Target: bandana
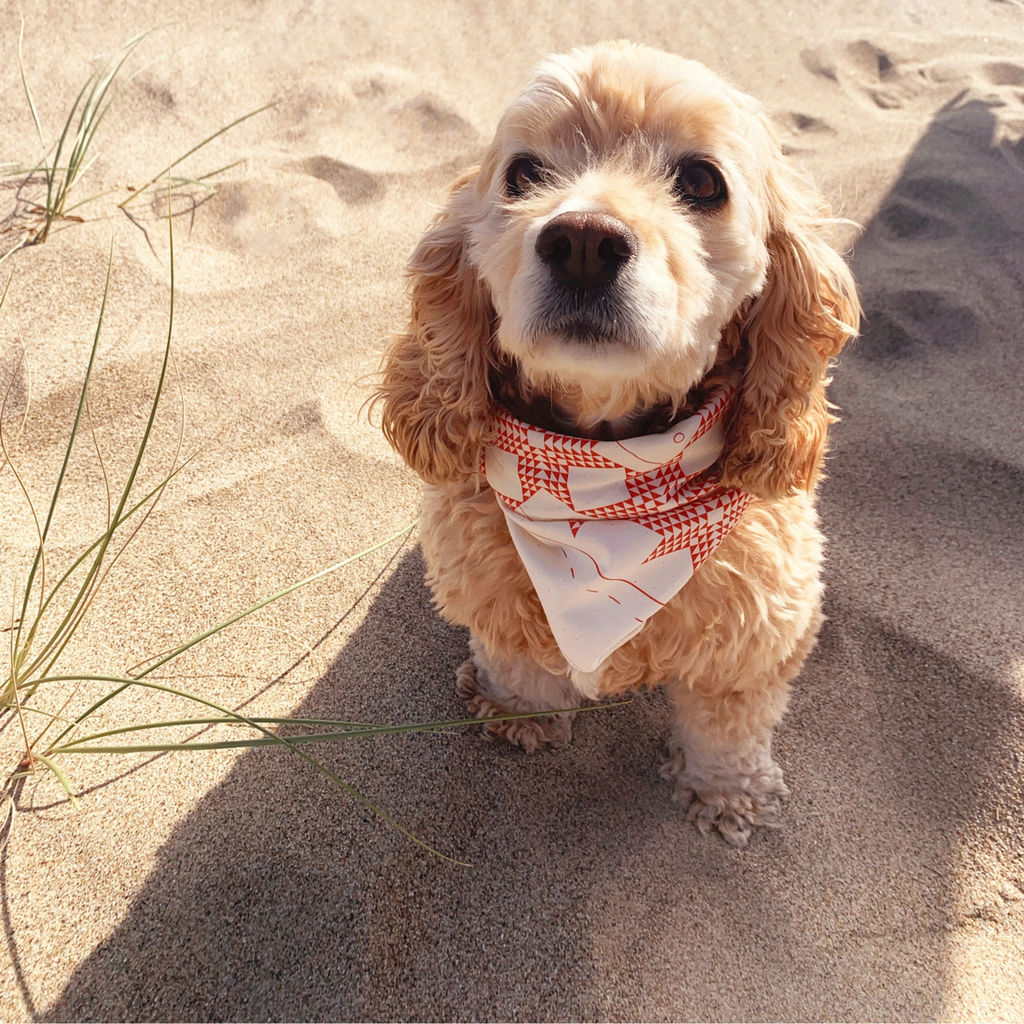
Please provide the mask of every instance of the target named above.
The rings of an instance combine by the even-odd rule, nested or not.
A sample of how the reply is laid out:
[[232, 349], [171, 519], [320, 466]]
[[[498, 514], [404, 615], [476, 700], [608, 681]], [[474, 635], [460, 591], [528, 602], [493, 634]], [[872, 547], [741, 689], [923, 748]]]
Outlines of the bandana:
[[731, 384], [715, 391], [696, 413], [661, 433], [614, 441], [599, 441], [558, 434], [531, 426], [502, 411], [496, 415], [497, 433], [482, 455], [484, 472], [502, 507], [513, 541], [537, 592], [558, 645], [572, 668], [582, 673], [593, 673], [609, 655], [635, 635], [685, 584], [731, 530], [751, 498], [739, 489], [720, 487], [717, 463], [724, 445], [724, 419], [737, 389]]

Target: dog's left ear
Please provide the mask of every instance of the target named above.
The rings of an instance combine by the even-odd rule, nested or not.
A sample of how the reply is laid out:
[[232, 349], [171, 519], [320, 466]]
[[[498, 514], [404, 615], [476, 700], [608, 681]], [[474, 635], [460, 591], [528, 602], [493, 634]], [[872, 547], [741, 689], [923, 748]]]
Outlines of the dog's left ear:
[[821, 236], [830, 223], [829, 213], [785, 161], [773, 134], [770, 135], [766, 192], [770, 221], [768, 248], [770, 262], [764, 289], [727, 328], [722, 342], [739, 354], [744, 375], [722, 463], [723, 482], [768, 499], [813, 489], [820, 476], [829, 423], [834, 421], [826, 396], [829, 362], [857, 332], [861, 313], [854, 280], [845, 262]]

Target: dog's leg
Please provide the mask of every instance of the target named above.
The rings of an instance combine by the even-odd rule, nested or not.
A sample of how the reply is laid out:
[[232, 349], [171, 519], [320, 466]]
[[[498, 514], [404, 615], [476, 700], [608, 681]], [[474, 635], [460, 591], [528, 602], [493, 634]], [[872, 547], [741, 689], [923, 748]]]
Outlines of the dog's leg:
[[679, 715], [668, 742], [670, 756], [661, 769], [664, 776], [675, 780], [674, 797], [703, 832], [716, 827], [729, 844], [740, 849], [745, 846], [754, 825], [774, 826], [783, 796], [789, 795], [780, 769], [771, 756], [772, 729], [782, 715], [786, 694], [734, 694], [718, 699], [679, 687], [672, 694]]
[[[468, 703], [468, 712], [482, 719], [503, 715], [570, 708], [578, 705], [581, 696], [566, 675], [554, 675], [526, 658], [502, 658], [486, 652], [475, 636], [470, 642], [471, 656], [457, 671], [456, 690]], [[559, 748], [567, 745], [571, 738], [571, 724], [574, 714], [555, 714], [541, 717], [500, 722], [490, 722], [484, 726], [484, 734], [493, 739], [502, 738], [530, 753], [544, 746]]]
[[716, 827], [729, 844], [739, 849], [746, 845], [754, 825], [775, 826], [787, 790], [781, 770], [771, 756], [772, 731], [785, 712], [790, 682], [798, 673], [815, 642], [820, 620], [820, 614], [787, 660], [745, 685], [736, 686], [734, 677], [712, 673], [690, 685], [679, 679], [666, 684], [677, 711], [677, 720], [668, 740], [669, 757], [662, 768], [662, 775], [675, 781], [674, 797], [687, 811], [688, 820], [694, 821], [703, 833]]

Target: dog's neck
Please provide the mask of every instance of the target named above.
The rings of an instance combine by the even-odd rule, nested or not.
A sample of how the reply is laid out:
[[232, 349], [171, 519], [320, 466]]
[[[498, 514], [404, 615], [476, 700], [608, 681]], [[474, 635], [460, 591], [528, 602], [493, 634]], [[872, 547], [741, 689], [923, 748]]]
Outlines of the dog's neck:
[[521, 421], [550, 432], [595, 440], [619, 440], [663, 432], [680, 419], [695, 412], [706, 400], [711, 391], [722, 383], [722, 375], [713, 371], [679, 401], [666, 398], [648, 405], [637, 406], [623, 415], [613, 418], [595, 420], [583, 412], [570, 393], [557, 397], [525, 387], [515, 366], [503, 363], [492, 371], [490, 381], [492, 395], [496, 401]]

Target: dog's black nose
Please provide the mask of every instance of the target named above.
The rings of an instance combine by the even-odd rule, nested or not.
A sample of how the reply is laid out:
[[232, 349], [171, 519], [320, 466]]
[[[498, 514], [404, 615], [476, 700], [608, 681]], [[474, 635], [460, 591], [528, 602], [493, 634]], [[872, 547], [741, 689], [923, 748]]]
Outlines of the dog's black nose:
[[574, 290], [583, 290], [611, 283], [623, 265], [633, 257], [636, 246], [633, 234], [624, 223], [612, 216], [595, 212], [575, 211], [561, 214], [550, 221], [540, 232], [535, 245], [535, 251], [548, 266], [554, 279]]

